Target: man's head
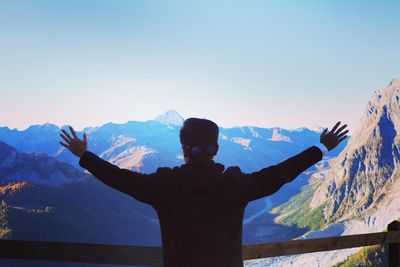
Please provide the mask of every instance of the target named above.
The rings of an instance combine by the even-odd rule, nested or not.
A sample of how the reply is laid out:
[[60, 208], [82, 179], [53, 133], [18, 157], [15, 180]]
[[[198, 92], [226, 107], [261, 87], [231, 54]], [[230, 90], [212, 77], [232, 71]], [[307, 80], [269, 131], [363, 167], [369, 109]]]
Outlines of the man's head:
[[218, 143], [219, 128], [216, 123], [206, 119], [190, 118], [185, 120], [183, 125], [180, 131], [180, 140], [182, 145], [185, 161], [186, 163], [190, 160], [205, 160], [212, 159], [217, 153], [219, 148]]

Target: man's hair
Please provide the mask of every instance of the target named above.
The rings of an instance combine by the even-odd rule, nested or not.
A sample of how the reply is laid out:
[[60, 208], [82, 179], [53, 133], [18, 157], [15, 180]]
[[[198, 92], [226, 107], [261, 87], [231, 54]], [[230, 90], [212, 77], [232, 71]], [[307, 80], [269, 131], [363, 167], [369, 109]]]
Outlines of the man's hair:
[[218, 125], [210, 120], [204, 119], [194, 118], [190, 118], [185, 120], [183, 125], [180, 131], [180, 141], [185, 153], [193, 156], [193, 150], [201, 150], [198, 155], [208, 156], [212, 156], [216, 154], [218, 149], [218, 140], [219, 130]]

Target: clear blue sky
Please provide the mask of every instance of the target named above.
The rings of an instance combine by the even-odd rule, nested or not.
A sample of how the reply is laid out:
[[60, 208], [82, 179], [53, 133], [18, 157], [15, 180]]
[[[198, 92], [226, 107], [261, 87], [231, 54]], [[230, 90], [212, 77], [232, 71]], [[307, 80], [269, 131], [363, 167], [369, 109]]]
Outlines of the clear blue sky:
[[291, 128], [316, 125], [329, 126], [337, 120], [347, 121], [353, 129], [363, 112], [371, 94], [394, 78], [400, 76], [400, 1], [281, 1], [150, 1], [105, 1], [95, 0], [37, 1], [0, 0], [0, 126], [22, 129], [31, 124], [50, 122], [60, 125], [69, 124], [79, 128], [111, 122], [125, 122], [131, 120], [147, 120], [173, 107], [185, 117], [207, 117], [226, 127], [237, 125], [276, 126]]

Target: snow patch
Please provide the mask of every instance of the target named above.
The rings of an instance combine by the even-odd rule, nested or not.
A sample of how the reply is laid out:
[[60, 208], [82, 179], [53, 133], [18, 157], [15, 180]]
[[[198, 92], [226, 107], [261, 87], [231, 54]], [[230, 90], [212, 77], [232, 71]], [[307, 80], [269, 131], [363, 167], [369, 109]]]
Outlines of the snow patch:
[[228, 136], [224, 135], [225, 134], [220, 133], [220, 138], [223, 140], [228, 140]]
[[134, 169], [138, 171], [143, 165], [142, 161], [146, 155], [153, 153], [157, 152], [156, 151], [151, 149], [144, 146], [140, 146], [138, 147], [132, 147], [126, 150], [114, 157], [109, 160], [112, 163], [120, 167], [120, 168], [129, 169]]
[[245, 150], [251, 150], [251, 148], [249, 147], [251, 140], [252, 139], [248, 139], [240, 137], [234, 137], [230, 139], [232, 140], [231, 141], [238, 144], [242, 145]]
[[267, 140], [279, 142], [287, 142], [292, 143], [292, 142], [291, 138], [282, 134], [281, 130], [277, 128], [276, 127], [273, 131], [272, 137]]
[[258, 132], [253, 129], [255, 128], [250, 126], [249, 129], [253, 137], [257, 138], [261, 138], [261, 136]]

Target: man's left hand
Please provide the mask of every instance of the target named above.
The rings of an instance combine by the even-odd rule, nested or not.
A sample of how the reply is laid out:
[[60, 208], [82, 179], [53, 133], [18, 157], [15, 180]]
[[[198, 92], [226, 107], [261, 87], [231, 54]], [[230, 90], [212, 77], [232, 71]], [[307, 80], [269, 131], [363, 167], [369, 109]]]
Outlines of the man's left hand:
[[344, 129], [348, 126], [346, 124], [342, 126], [339, 128], [341, 122], [339, 121], [328, 133], [328, 128], [325, 129], [321, 134], [320, 138], [320, 142], [324, 145], [325, 145], [328, 150], [329, 151], [333, 149], [341, 142], [346, 138], [349, 131]]

